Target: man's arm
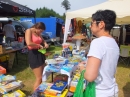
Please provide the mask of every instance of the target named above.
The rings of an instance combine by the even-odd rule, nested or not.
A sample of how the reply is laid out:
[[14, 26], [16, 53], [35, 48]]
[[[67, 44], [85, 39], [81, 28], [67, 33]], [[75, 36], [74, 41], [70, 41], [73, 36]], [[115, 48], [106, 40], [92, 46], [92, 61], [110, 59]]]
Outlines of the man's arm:
[[15, 28], [12, 24], [12, 29], [14, 33], [15, 38], [17, 41], [17, 33]]
[[12, 31], [14, 32], [15, 39], [17, 40], [17, 35], [16, 31]]

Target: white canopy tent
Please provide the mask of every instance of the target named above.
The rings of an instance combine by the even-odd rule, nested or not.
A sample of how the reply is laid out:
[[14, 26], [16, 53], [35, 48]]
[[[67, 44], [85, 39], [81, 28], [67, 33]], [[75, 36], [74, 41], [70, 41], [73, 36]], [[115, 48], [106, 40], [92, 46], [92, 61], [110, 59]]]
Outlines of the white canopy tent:
[[118, 24], [126, 24], [130, 23], [130, 0], [109, 0], [105, 2], [97, 5], [95, 6], [90, 7], [74, 11], [70, 12], [67, 12], [66, 15], [65, 31], [64, 39], [64, 43], [65, 43], [67, 38], [68, 32], [69, 27], [71, 19], [76, 18], [78, 20], [84, 20], [84, 22], [91, 22], [91, 18], [92, 14], [96, 12], [98, 10], [103, 10], [107, 9], [115, 11], [117, 16], [117, 20], [116, 20]]

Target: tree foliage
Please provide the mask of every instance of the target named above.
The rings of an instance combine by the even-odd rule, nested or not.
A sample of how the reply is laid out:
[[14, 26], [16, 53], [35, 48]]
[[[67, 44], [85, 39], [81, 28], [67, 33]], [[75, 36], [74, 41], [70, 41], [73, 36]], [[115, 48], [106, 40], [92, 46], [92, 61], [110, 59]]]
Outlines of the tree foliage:
[[37, 8], [36, 11], [36, 17], [51, 17], [49, 16], [61, 18], [64, 20], [65, 18], [63, 14], [63, 16], [58, 14], [59, 13], [56, 13], [53, 9], [49, 9], [49, 8], [44, 7], [42, 8]]
[[66, 11], [69, 10], [71, 5], [69, 1], [68, 0], [64, 0], [61, 4], [61, 5]]

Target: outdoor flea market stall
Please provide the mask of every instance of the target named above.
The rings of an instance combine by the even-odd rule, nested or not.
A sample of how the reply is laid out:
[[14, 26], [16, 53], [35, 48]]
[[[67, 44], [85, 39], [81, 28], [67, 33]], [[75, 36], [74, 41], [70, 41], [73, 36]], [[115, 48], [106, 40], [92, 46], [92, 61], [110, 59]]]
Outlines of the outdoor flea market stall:
[[[35, 17], [35, 11], [29, 8], [14, 2], [10, 0], [0, 0], [0, 17], [4, 17], [15, 16], [30, 16]], [[23, 43], [24, 39], [23, 38], [19, 38], [19, 40], [20, 41], [16, 41], [9, 44], [5, 43], [1, 44], [0, 53], [1, 57], [2, 55], [6, 55], [9, 54], [9, 56], [8, 56], [4, 59], [9, 59], [9, 61], [11, 65], [12, 68], [13, 61], [15, 56], [14, 54], [18, 51], [22, 50], [22, 48], [25, 48]], [[22, 42], [20, 39], [23, 39]], [[10, 46], [12, 45], [13, 47]]]
[[[70, 27], [70, 25], [72, 21], [73, 18], [75, 20], [73, 21], [78, 23], [79, 22], [85, 23], [86, 27], [91, 21], [91, 18], [92, 14], [98, 10], [103, 10], [107, 9], [115, 11], [117, 16], [117, 21], [116, 19], [117, 24], [129, 24], [130, 22], [130, 10], [129, 3], [130, 5], [130, 0], [108, 0], [105, 2], [91, 7], [80, 9], [75, 11], [67, 12], [66, 15], [65, 29], [64, 42], [65, 43], [67, 39]], [[76, 23], [74, 23], [74, 27], [75, 25]]]
[[[43, 72], [42, 77], [42, 82], [32, 94], [31, 97], [72, 97], [74, 93], [76, 90], [76, 85], [78, 88], [80, 84], [81, 88], [85, 89], [85, 88], [88, 84], [86, 80], [84, 79], [83, 75], [79, 70], [77, 67], [80, 62], [88, 60], [87, 59], [87, 54], [89, 49], [90, 41], [95, 38], [91, 38], [92, 34], [89, 28], [92, 14], [98, 10], [103, 9], [108, 9], [113, 10], [116, 12], [117, 16], [117, 23], [121, 24], [130, 23], [130, 10], [129, 3], [130, 5], [130, 0], [109, 0], [103, 3], [92, 7], [81, 9], [76, 11], [68, 12], [66, 14], [65, 31], [64, 38], [64, 42], [62, 46], [62, 50], [60, 51], [55, 51], [55, 53], [50, 57], [48, 57], [45, 61], [46, 65]], [[16, 96], [17, 94], [21, 96], [17, 96], [19, 97], [26, 97], [26, 95], [20, 90], [18, 89], [21, 89], [23, 85], [22, 81], [16, 81], [16, 77], [14, 76], [9, 75], [4, 75], [5, 73], [6, 74], [6, 69], [1, 67], [0, 66], [0, 71], [3, 75], [0, 75], [0, 92], [3, 97], [11, 97], [13, 96], [11, 95], [16, 95], [12, 97], [17, 97]], [[15, 3], [10, 0], [0, 0], [0, 15], [3, 16], [31, 16], [35, 17], [35, 12], [32, 10], [24, 6]], [[14, 55], [18, 53], [16, 52], [24, 49], [28, 50], [26, 48], [23, 44], [23, 39], [20, 38], [17, 42], [5, 45], [1, 45], [0, 48], [1, 48], [0, 55], [9, 54], [10, 56], [10, 53]], [[43, 49], [38, 51], [43, 54], [47, 54], [46, 49]], [[71, 37], [71, 41], [68, 42], [67, 39], [68, 36]], [[48, 81], [49, 76], [51, 79], [51, 81]], [[82, 91], [83, 90], [79, 88], [79, 91], [82, 92]], [[78, 84], [79, 81], [81, 81], [79, 85]], [[3, 48], [3, 46], [8, 48]], [[5, 49], [7, 49], [8, 50], [6, 52]], [[92, 93], [95, 95], [95, 92]], [[14, 47], [10, 47], [10, 45], [12, 46]], [[92, 84], [94, 88], [94, 84]], [[12, 91], [15, 90], [16, 88], [16, 91]]]
[[[2, 66], [0, 66], [0, 96], [5, 97], [16, 97], [16, 94], [20, 96], [18, 97], [25, 97], [26, 95], [20, 90], [23, 86], [23, 85], [22, 81], [17, 80], [16, 77], [17, 76], [7, 75], [3, 75], [7, 73], [5, 72], [8, 72], [8, 69], [11, 69], [13, 65], [14, 61], [14, 59], [15, 57], [18, 65], [18, 59], [19, 61], [17, 54], [17, 52], [20, 52], [26, 49], [26, 46], [25, 48], [23, 41], [24, 43], [24, 38], [20, 37], [19, 36], [18, 41], [16, 41], [9, 43], [0, 43], [0, 60], [1, 64], [4, 63]], [[14, 2], [10, 0], [0, 0], [0, 17], [5, 17], [22, 16], [30, 16], [35, 17], [35, 11], [34, 11], [31, 9], [27, 7]], [[5, 63], [3, 61], [7, 61], [8, 59], [8, 63], [6, 63], [9, 66], [5, 66]], [[3, 68], [4, 67], [6, 68]]]
[[[74, 44], [75, 50], [74, 48], [70, 54], [70, 51], [68, 49], [69, 46], [70, 49], [72, 45], [70, 44], [67, 46], [63, 48], [62, 52], [56, 56], [55, 55], [54, 59], [47, 59], [46, 61], [47, 65], [43, 73], [43, 80], [42, 84], [38, 87], [36, 91], [33, 95], [38, 95], [48, 97], [64, 97], [67, 95], [73, 94], [79, 80], [80, 74], [79, 72], [76, 68], [79, 62], [86, 60], [85, 54], [88, 52], [86, 52], [86, 48], [84, 49], [78, 46], [81, 46], [81, 41], [75, 42], [74, 41], [75, 45]], [[129, 9], [130, 9], [129, 5], [130, 1], [128, 0], [109, 0], [104, 3], [91, 7], [83, 9], [77, 10], [78, 11], [67, 12], [66, 15], [65, 31], [64, 40], [64, 44], [62, 45], [67, 45], [67, 43], [66, 43], [68, 35], [70, 35], [70, 32], [72, 32], [72, 40], [75, 40], [75, 36], [76, 37], [79, 36], [76, 40], [82, 40], [81, 39], [81, 37], [83, 37], [82, 39], [86, 39], [84, 37], [89, 38], [82, 33], [82, 29], [81, 25], [85, 24], [85, 26], [89, 26], [91, 24], [86, 24], [87, 23], [91, 22], [91, 18], [92, 14], [98, 10], [103, 9], [103, 10], [106, 9], [114, 10], [116, 12], [117, 16], [117, 23], [121, 24], [130, 23], [130, 10], [126, 10]], [[63, 77], [63, 79], [54, 79], [53, 76], [52, 77], [52, 79], [53, 83], [50, 83], [46, 82], [47, 77], [52, 73], [53, 74], [55, 72], [62, 74], [66, 74], [68, 76], [68, 80], [66, 80], [66, 76]], [[85, 88], [86, 83], [85, 80], [83, 85]], [[125, 8], [124, 6], [125, 4]], [[67, 49], [65, 48], [67, 47]], [[115, 6], [116, 5], [118, 6]], [[89, 46], [89, 43], [88, 44]], [[60, 55], [62, 56], [59, 56]]]

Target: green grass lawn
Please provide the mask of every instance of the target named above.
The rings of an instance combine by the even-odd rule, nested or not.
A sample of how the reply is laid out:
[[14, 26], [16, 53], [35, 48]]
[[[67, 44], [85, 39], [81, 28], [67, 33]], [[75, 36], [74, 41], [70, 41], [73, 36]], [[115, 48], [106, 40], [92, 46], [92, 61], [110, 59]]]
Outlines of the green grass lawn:
[[[23, 81], [24, 85], [25, 85], [22, 89], [22, 90], [25, 94], [29, 95], [31, 94], [33, 89], [33, 85], [35, 78], [31, 69], [30, 69], [28, 64], [25, 63], [27, 62], [19, 60], [19, 64], [15, 64], [17, 63], [15, 62], [13, 67], [11, 71], [10, 70], [9, 74], [14, 75], [16, 75], [17, 79]], [[128, 66], [123, 65], [125, 64], [118, 64], [117, 72], [116, 74], [116, 78], [119, 88], [119, 97], [130, 97], [130, 65]], [[56, 47], [52, 46], [46, 51], [52, 52], [56, 51], [60, 51], [61, 49], [61, 47]], [[20, 59], [25, 60], [26, 60], [26, 55], [23, 55], [19, 53], [18, 55]]]

